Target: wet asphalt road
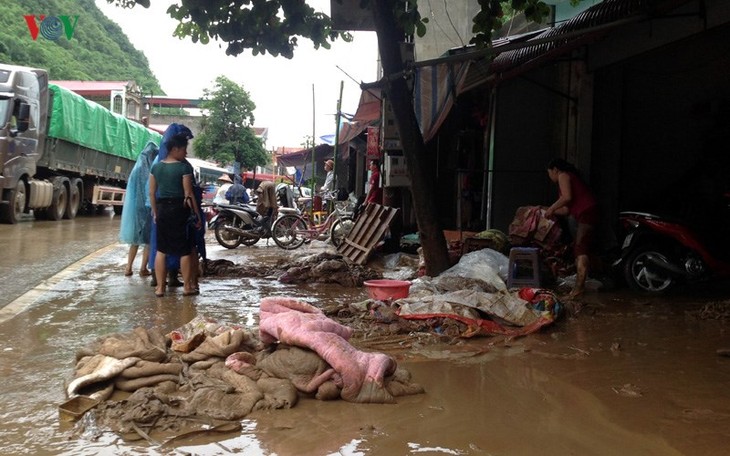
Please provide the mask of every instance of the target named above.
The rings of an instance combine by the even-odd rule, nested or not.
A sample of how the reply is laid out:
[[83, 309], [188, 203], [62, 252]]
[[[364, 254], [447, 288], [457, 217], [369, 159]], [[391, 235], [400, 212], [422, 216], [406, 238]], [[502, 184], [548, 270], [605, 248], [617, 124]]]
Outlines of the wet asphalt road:
[[49, 279], [69, 266], [104, 247], [117, 242], [119, 229], [119, 217], [114, 218], [109, 211], [108, 215], [89, 217], [79, 217], [73, 220], [54, 221], [26, 221], [13, 225], [0, 225], [0, 251], [2, 255], [0, 262], [0, 276], [3, 280], [0, 296], [0, 308], [4, 307], [31, 289]]

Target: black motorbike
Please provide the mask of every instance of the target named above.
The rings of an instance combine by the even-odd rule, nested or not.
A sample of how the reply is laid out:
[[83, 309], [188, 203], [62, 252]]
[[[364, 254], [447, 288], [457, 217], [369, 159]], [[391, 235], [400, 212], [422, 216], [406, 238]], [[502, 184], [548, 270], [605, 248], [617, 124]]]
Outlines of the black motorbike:
[[271, 222], [270, 217], [263, 217], [256, 211], [255, 206], [244, 204], [219, 204], [215, 206], [217, 213], [208, 224], [209, 229], [214, 230], [215, 236], [217, 241], [220, 245], [229, 249], [234, 249], [241, 245], [251, 246], [263, 238], [267, 238], [271, 236]]

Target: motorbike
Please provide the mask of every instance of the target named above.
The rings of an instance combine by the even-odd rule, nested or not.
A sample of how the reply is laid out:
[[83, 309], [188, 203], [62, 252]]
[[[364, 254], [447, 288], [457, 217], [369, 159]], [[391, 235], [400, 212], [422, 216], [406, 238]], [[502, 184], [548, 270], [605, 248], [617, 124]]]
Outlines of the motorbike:
[[[621, 255], [614, 263], [615, 270], [622, 275], [629, 287], [637, 291], [653, 294], [663, 293], [680, 283], [693, 283], [706, 280], [730, 278], [730, 256], [725, 231], [718, 226], [714, 227], [719, 236], [708, 235], [707, 224], [692, 224], [685, 220], [651, 213], [626, 211], [619, 214], [620, 224], [625, 234], [621, 248]], [[730, 194], [724, 194], [724, 210], [727, 214], [730, 206]], [[713, 223], [721, 223], [716, 219], [727, 220], [723, 217], [715, 217]]]
[[242, 244], [248, 246], [253, 245], [261, 239], [270, 237], [270, 217], [263, 217], [256, 211], [255, 206], [244, 204], [219, 204], [215, 206], [217, 212], [208, 223], [209, 229], [214, 230], [216, 240], [220, 245], [229, 249], [234, 249]]
[[[256, 210], [256, 195], [254, 194], [250, 203], [226, 204], [213, 204], [212, 217], [208, 223], [208, 228], [214, 231], [217, 242], [222, 246], [230, 249], [234, 249], [241, 245], [251, 246], [257, 243], [262, 238], [266, 239], [271, 238], [271, 227], [274, 221], [269, 217], [260, 215]], [[290, 189], [278, 185], [276, 193], [279, 205], [278, 210], [278, 215], [299, 214], [299, 210], [294, 205]]]

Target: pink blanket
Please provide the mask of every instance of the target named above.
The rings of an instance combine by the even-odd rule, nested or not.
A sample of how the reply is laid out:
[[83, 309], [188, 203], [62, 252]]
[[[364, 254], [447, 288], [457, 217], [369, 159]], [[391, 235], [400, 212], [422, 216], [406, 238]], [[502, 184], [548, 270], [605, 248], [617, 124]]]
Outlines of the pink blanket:
[[322, 382], [332, 379], [342, 388], [340, 397], [351, 402], [383, 403], [396, 401], [384, 386], [385, 377], [392, 375], [396, 369], [396, 362], [386, 354], [362, 352], [354, 348], [348, 341], [352, 334], [353, 330], [326, 317], [321, 310], [307, 303], [293, 298], [267, 297], [260, 302], [260, 339], [265, 343], [281, 342], [313, 350], [332, 367], [331, 376], [324, 376], [318, 380]]

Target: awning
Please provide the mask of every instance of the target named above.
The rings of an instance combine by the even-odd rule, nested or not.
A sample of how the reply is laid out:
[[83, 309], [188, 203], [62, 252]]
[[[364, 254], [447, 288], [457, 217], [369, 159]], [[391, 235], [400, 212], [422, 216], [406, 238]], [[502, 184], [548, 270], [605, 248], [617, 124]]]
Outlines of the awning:
[[660, 16], [692, 0], [606, 0], [591, 7], [562, 24], [550, 28], [510, 50], [505, 49], [489, 64], [481, 82], [495, 83], [506, 80], [561, 57], [582, 46], [597, 41], [608, 33], [628, 24], [637, 22]]
[[378, 88], [370, 88], [362, 91], [361, 96], [357, 110], [353, 119], [355, 121], [368, 122], [377, 121], [380, 119], [382, 99], [382, 89]]
[[[277, 164], [281, 166], [303, 168], [306, 166], [311, 167], [312, 161], [312, 148], [307, 148], [294, 152], [278, 155], [276, 157]], [[315, 147], [315, 154], [314, 158], [315, 166], [324, 162], [325, 160], [333, 158], [334, 150], [333, 146], [325, 144], [322, 144]], [[324, 174], [324, 170], [322, 169], [321, 173]]]
[[[366, 89], [362, 91], [357, 110], [351, 122], [342, 122], [340, 126], [339, 138], [338, 144], [342, 145], [351, 141], [365, 131], [367, 127], [377, 125], [380, 121], [382, 97], [381, 89], [376, 88], [374, 89]], [[334, 144], [334, 140], [330, 142]]]
[[243, 182], [244, 186], [249, 188], [253, 188], [257, 187], [260, 182], [265, 181], [270, 181], [276, 183], [280, 183], [282, 182], [290, 184], [294, 182], [291, 177], [282, 175], [266, 173], [256, 173], [249, 171], [242, 173]]
[[456, 98], [462, 92], [470, 62], [447, 62], [432, 66], [417, 68], [416, 73], [414, 92], [414, 108], [424, 141], [430, 140], [436, 133], [441, 125], [445, 120]]

